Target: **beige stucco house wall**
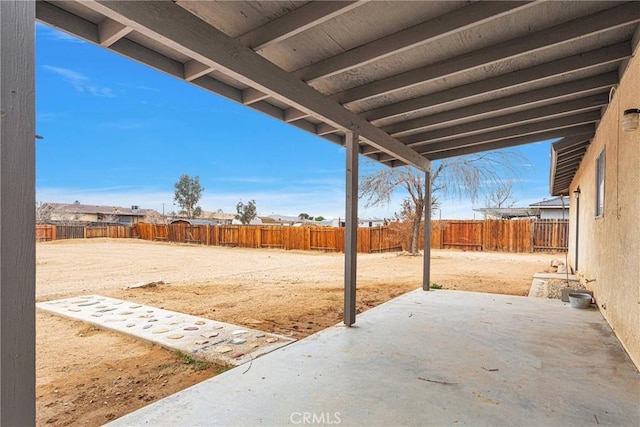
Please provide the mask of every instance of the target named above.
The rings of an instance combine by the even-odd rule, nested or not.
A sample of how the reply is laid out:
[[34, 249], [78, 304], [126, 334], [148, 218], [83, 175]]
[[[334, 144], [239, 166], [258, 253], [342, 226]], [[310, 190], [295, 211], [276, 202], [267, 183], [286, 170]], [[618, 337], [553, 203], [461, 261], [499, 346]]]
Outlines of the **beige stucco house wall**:
[[51, 213], [51, 220], [54, 221], [80, 222], [98, 222], [98, 217], [97, 213], [80, 213], [68, 211], [64, 212], [56, 212]]
[[[633, 132], [623, 132], [621, 125], [624, 109], [640, 108], [640, 52], [636, 48], [636, 55], [632, 58], [598, 127], [596, 135], [589, 147], [572, 182], [570, 189], [571, 200], [570, 215], [571, 222], [569, 252], [571, 266], [575, 268], [577, 255], [577, 272], [588, 289], [592, 290], [598, 307], [625, 347], [636, 365], [640, 367], [640, 129]], [[596, 159], [604, 149], [605, 155], [604, 194], [604, 214], [596, 218]], [[574, 191], [580, 187], [579, 213]], [[576, 254], [576, 224], [578, 224], [577, 243], [578, 248]]]

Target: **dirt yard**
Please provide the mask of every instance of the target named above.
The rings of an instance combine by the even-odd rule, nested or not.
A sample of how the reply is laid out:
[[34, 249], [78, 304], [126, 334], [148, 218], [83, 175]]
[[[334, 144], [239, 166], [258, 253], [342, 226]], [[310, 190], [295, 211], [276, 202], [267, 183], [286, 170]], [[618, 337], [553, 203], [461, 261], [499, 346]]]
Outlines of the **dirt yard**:
[[[191, 246], [132, 240], [93, 239], [49, 242], [37, 244], [37, 302], [78, 295], [100, 294], [294, 337], [298, 339], [340, 322], [342, 317], [343, 254]], [[114, 333], [95, 329], [88, 325], [37, 312], [37, 425], [100, 425], [217, 374], [228, 368], [199, 362], [167, 350]], [[433, 251], [432, 256], [432, 282], [446, 289], [524, 295], [528, 292], [533, 273], [547, 270], [553, 254], [508, 254], [452, 251]], [[422, 257], [386, 253], [382, 254], [361, 254], [358, 258], [358, 312], [363, 311], [421, 286]], [[126, 290], [129, 284], [161, 280], [166, 284], [153, 288]]]

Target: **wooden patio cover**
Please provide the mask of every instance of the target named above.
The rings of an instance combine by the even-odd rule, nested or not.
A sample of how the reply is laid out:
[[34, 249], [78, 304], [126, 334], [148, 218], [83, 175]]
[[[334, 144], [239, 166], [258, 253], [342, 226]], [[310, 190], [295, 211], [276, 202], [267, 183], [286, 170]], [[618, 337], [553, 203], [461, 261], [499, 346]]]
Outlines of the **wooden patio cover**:
[[[357, 217], [357, 153], [389, 166], [411, 165], [429, 173], [432, 160], [559, 138], [554, 155], [553, 194], [565, 194], [615, 86], [640, 40], [640, 2], [590, 1], [511, 1], [489, 2], [449, 1], [98, 1], [0, 1], [3, 122], [0, 179], [1, 244], [7, 248], [29, 229], [33, 177], [33, 149], [18, 143], [28, 137], [33, 141], [33, 18], [62, 30], [300, 128], [347, 148], [347, 217], [350, 227], [348, 246], [354, 246], [354, 221]], [[34, 245], [25, 243], [23, 249], [2, 252], [0, 271], [2, 279], [2, 327], [23, 318], [31, 293], [5, 288], [20, 268], [29, 274], [15, 282], [34, 287], [29, 257]], [[2, 421], [20, 412], [9, 403], [23, 401], [27, 393], [5, 394], [5, 383], [30, 373], [17, 368], [16, 374], [2, 374]], [[347, 310], [353, 310], [355, 286], [355, 254], [346, 264]], [[2, 331], [2, 370], [12, 371], [5, 355], [25, 342]], [[6, 105], [20, 95], [22, 114], [19, 120]], [[352, 324], [356, 313], [345, 313], [345, 323]], [[428, 265], [425, 261], [425, 285], [428, 289]]]

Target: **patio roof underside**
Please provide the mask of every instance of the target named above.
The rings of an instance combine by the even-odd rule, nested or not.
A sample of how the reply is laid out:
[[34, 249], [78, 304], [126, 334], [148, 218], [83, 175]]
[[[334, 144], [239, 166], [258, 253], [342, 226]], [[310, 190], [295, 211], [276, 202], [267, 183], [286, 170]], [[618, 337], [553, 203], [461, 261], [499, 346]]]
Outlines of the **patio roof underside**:
[[95, 2], [86, 0], [37, 2], [38, 20], [344, 146], [347, 132], [356, 131], [360, 139], [360, 153], [389, 166], [408, 164], [427, 170], [432, 160], [560, 138], [564, 148], [556, 151], [551, 187], [555, 195], [565, 191], [607, 105], [611, 88], [616, 86], [639, 40], [640, 2], [476, 2], [350, 1], [338, 2], [272, 1], [268, 2], [230, 1]]

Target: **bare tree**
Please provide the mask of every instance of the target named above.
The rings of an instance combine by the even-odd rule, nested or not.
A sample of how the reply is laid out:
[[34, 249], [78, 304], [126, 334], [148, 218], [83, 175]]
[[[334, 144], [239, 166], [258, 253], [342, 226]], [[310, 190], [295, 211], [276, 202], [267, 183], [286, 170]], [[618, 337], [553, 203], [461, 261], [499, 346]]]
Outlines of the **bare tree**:
[[40, 202], [36, 202], [36, 223], [39, 224], [47, 223], [51, 222], [51, 216], [53, 212], [53, 206], [48, 203]]
[[[509, 151], [496, 151], [448, 159], [438, 162], [430, 177], [430, 182], [432, 195], [431, 208], [439, 206], [440, 198], [468, 196], [472, 201], [477, 201], [483, 190], [499, 184], [516, 176], [520, 165], [525, 159], [520, 153]], [[403, 201], [400, 212], [396, 214], [396, 219], [412, 222], [412, 234], [409, 252], [418, 254], [418, 243], [421, 222], [424, 217], [426, 201], [424, 173], [407, 166], [394, 169], [380, 169], [363, 177], [359, 188], [360, 198], [365, 199], [365, 206], [389, 205], [393, 195], [400, 189], [408, 195]]]
[[98, 222], [108, 223], [112, 224], [121, 222], [120, 221], [120, 216], [114, 213], [112, 214], [106, 214], [101, 217]]
[[149, 209], [145, 211], [144, 222], [152, 224], [166, 224], [168, 223], [167, 218], [166, 216], [154, 210]]
[[409, 252], [418, 253], [418, 240], [420, 224], [424, 213], [426, 198], [424, 173], [410, 167], [400, 167], [395, 169], [385, 168], [364, 177], [361, 182], [359, 191], [360, 197], [365, 199], [365, 203], [367, 207], [379, 205], [388, 205], [393, 195], [400, 186], [408, 195], [403, 201], [400, 212], [395, 214], [396, 219], [412, 223], [412, 237]]
[[488, 208], [511, 208], [515, 205], [516, 201], [512, 195], [513, 183], [513, 179], [508, 179], [501, 182], [496, 184], [496, 185], [492, 190], [488, 192], [485, 202], [485, 206]]

